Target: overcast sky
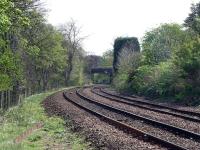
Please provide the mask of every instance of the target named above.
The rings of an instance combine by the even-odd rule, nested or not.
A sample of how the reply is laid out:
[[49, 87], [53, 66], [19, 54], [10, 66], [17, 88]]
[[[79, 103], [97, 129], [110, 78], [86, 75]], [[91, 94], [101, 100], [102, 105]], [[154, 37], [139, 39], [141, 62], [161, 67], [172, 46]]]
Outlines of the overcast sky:
[[199, 0], [44, 0], [49, 11], [47, 18], [48, 22], [56, 26], [64, 23], [68, 21], [72, 18], [77, 22], [78, 26], [82, 27], [82, 35], [89, 35], [87, 39], [83, 42], [83, 46], [85, 50], [93, 54], [102, 55], [102, 53], [109, 49], [111, 49], [115, 38], [121, 36], [133, 36], [138, 37], [140, 41], [145, 32], [150, 30], [152, 28], [157, 26], [162, 23], [170, 23], [174, 22], [182, 24], [184, 20], [188, 15], [190, 11], [191, 4], [199, 2]]

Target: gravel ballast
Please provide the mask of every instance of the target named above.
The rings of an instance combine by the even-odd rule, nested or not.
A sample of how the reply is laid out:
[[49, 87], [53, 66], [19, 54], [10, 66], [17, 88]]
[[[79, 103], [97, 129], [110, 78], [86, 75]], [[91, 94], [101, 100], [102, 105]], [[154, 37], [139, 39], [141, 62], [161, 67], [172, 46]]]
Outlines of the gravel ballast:
[[[188, 130], [196, 133], [200, 133], [200, 123], [195, 122], [184, 119], [170, 115], [145, 109], [134, 106], [131, 106], [127, 104], [117, 102], [101, 96], [95, 94], [91, 92], [91, 89], [87, 88], [83, 91], [83, 92], [92, 98], [96, 97], [95, 98], [95, 100], [103, 102], [106, 104], [109, 104], [117, 108], [119, 108], [128, 111], [132, 113], [146, 117], [152, 119], [172, 125]], [[103, 93], [102, 93], [100, 94], [105, 94]], [[115, 99], [120, 99], [118, 98], [117, 98]]]
[[91, 142], [94, 147], [95, 145], [95, 149], [111, 150], [115, 149], [132, 150], [134, 149], [139, 150], [150, 150], [148, 149], [159, 150], [164, 149], [166, 148], [162, 148], [157, 145], [153, 145], [150, 143], [142, 141], [127, 134], [117, 129], [113, 126], [106, 123], [98, 118], [83, 110], [75, 106], [66, 100], [64, 99], [62, 91], [57, 93], [49, 97], [45, 100], [44, 99], [43, 105], [46, 111], [49, 115], [55, 115], [62, 116], [62, 117], [71, 121], [73, 125], [73, 130], [79, 132], [85, 136], [87, 140]]
[[[189, 149], [200, 149], [200, 143], [198, 142], [193, 141], [195, 140], [183, 138], [169, 132], [168, 131], [157, 128], [151, 125], [149, 125], [141, 121], [132, 119], [133, 118], [124, 117], [124, 116], [117, 113], [112, 112], [108, 110], [103, 109], [100, 107], [90, 103], [77, 97], [77, 102], [79, 102], [84, 105], [97, 111], [103, 113], [103, 114], [115, 119], [121, 121], [130, 125], [136, 128], [144, 131], [161, 138], [166, 140], [183, 146], [188, 148]], [[83, 90], [83, 93], [96, 101], [97, 101], [110, 105], [114, 106], [113, 102], [101, 97], [97, 95], [92, 93], [89, 88], [87, 88]], [[120, 105], [125, 105], [123, 104], [117, 104]], [[77, 96], [75, 95], [74, 95], [75, 97]]]

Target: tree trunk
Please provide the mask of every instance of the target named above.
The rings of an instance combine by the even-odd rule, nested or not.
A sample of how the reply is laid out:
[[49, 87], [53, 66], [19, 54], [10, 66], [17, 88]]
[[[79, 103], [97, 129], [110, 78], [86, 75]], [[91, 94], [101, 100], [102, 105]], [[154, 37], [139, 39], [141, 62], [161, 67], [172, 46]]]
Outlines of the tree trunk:
[[42, 80], [43, 84], [43, 91], [46, 91], [47, 90], [48, 82], [48, 72], [47, 71], [43, 71], [43, 82]]
[[67, 64], [70, 66], [66, 69], [65, 74], [65, 85], [68, 86], [69, 85], [69, 81], [71, 76], [71, 73], [73, 69], [73, 63], [72, 65], [73, 57], [74, 56], [69, 56]]
[[1, 97], [1, 104], [0, 108], [3, 108], [4, 94], [3, 90], [1, 93], [0, 91], [1, 95], [0, 94]]
[[13, 99], [16, 106], [19, 102], [19, 97], [20, 91], [19, 86], [19, 82], [17, 81], [15, 86], [13, 88]]

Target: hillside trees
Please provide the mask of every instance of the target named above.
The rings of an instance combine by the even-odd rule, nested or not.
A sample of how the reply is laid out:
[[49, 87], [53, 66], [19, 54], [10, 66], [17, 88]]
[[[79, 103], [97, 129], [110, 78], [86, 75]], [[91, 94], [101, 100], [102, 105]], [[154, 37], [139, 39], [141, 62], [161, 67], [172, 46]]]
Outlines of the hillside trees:
[[[178, 101], [187, 105], [195, 105], [200, 103], [200, 44], [199, 35], [198, 31], [193, 29], [193, 26], [184, 28], [180, 25], [176, 24], [165, 24], [153, 29], [145, 34], [142, 43], [142, 51], [139, 57], [128, 59], [130, 55], [121, 53], [119, 60], [118, 71], [115, 76], [113, 84], [118, 90], [123, 91], [127, 91], [155, 98], [165, 98]], [[139, 62], [134, 68], [134, 62]]]
[[81, 29], [77, 26], [75, 21], [73, 20], [70, 21], [60, 27], [60, 31], [61, 31], [64, 37], [64, 39], [62, 43], [62, 45], [66, 50], [66, 54], [67, 58], [66, 61], [67, 67], [66, 67], [64, 75], [65, 79], [65, 84], [67, 85], [69, 84], [70, 76], [71, 78], [71, 73], [73, 69], [73, 60], [76, 54], [80, 52], [78, 51], [81, 50], [81, 43], [84, 39], [86, 37], [81, 37]]
[[189, 96], [191, 100], [196, 100], [194, 101], [200, 100], [200, 40], [199, 36], [194, 39], [193, 40], [194, 37], [191, 38], [193, 39], [188, 39], [179, 49], [176, 49], [175, 54], [173, 61], [177, 68], [181, 70], [182, 72], [182, 78], [184, 79], [183, 88], [184, 92], [182, 95], [182, 97], [187, 96]]
[[184, 26], [186, 27], [187, 37], [186, 41], [180, 47], [175, 50], [174, 57], [173, 61], [177, 68], [179, 68], [182, 72], [182, 77], [184, 80], [184, 89], [183, 87], [184, 93], [180, 96], [185, 97], [189, 97], [191, 101], [198, 102], [200, 99], [200, 19], [199, 21], [200, 15], [200, 3], [196, 3], [198, 4], [193, 4], [191, 8], [191, 12], [185, 20], [185, 22]]
[[32, 17], [30, 14], [33, 12], [39, 12], [39, 4], [37, 7], [38, 1], [36, 0], [20, 0], [16, 1], [12, 0], [4, 0], [0, 2], [0, 15], [1, 19], [0, 40], [0, 91], [5, 90], [9, 90], [7, 89], [13, 90], [12, 94], [13, 100], [17, 105], [19, 97], [20, 90], [20, 86], [23, 87], [25, 82], [24, 77], [24, 70], [23, 65], [25, 62], [23, 58], [24, 53], [29, 52], [30, 52], [28, 48], [27, 47], [27, 40], [22, 33], [23, 32], [29, 27], [31, 23]]
[[[21, 29], [29, 24], [29, 18], [25, 15], [27, 12], [27, 10], [22, 11], [21, 6], [16, 4], [18, 3], [16, 2], [9, 0], [8, 1], [4, 0], [0, 2], [1, 20], [1, 28], [2, 26], [0, 33], [0, 50], [1, 48], [0, 54], [1, 52], [0, 59], [0, 81], [2, 81], [0, 84], [1, 89], [7, 89], [14, 85], [16, 85], [14, 87], [18, 88], [17, 86], [21, 77], [20, 57], [20, 53], [21, 49], [19, 47], [20, 44], [19, 39], [21, 38], [20, 33]], [[17, 2], [19, 3], [23, 1], [19, 1]]]
[[[84, 51], [81, 46], [82, 39], [77, 35], [80, 31], [78, 27], [76, 26], [74, 21], [67, 23], [66, 32], [62, 32], [46, 22], [45, 15], [46, 10], [42, 6], [40, 0], [2, 0], [0, 3], [0, 91], [4, 90], [13, 89], [14, 97], [18, 99], [21, 88], [29, 90], [29, 94], [44, 91], [48, 89], [64, 86], [64, 82], [71, 79], [70, 75], [73, 70], [73, 66], [77, 64], [76, 61], [79, 61], [84, 54]], [[79, 80], [82, 72], [73, 71], [80, 75], [72, 80]], [[66, 75], [67, 70], [67, 79], [64, 81], [64, 74]], [[83, 66], [81, 65], [78, 70], [82, 70]], [[74, 81], [77, 83], [82, 81]]]
[[70, 84], [71, 85], [80, 85], [80, 86], [84, 84], [85, 83], [90, 82], [88, 81], [89, 79], [87, 78], [87, 74], [84, 69], [85, 69], [87, 60], [84, 58], [88, 56], [85, 56], [85, 52], [81, 47], [77, 52], [75, 56], [74, 55], [73, 64], [73, 69], [71, 73]]
[[[14, 66], [13, 57], [12, 53], [8, 49], [6, 44], [5, 33], [9, 30], [11, 23], [11, 19], [8, 12], [10, 11], [13, 6], [13, 5], [10, 1], [6, 0], [2, 0], [0, 3], [0, 89], [6, 89], [10, 87], [12, 83], [11, 78], [11, 77], [8, 72], [9, 72], [9, 68], [12, 68], [12, 72], [13, 70], [15, 72], [16, 70]], [[11, 60], [9, 63], [9, 59]]]
[[8, 30], [11, 24], [11, 21], [8, 13], [11, 9], [13, 7], [13, 3], [12, 3], [8, 0], [3, 0], [1, 1], [0, 2], [0, 33], [2, 33]]
[[184, 40], [184, 31], [183, 31], [181, 26], [177, 24], [164, 24], [160, 26], [151, 30], [151, 31], [146, 32], [142, 42], [143, 54], [144, 57], [143, 58], [144, 64], [151, 65], [160, 64], [158, 63], [162, 62], [166, 61], [172, 57], [172, 54], [174, 49], [182, 44]]
[[33, 57], [33, 59], [35, 67], [35, 71], [37, 75], [35, 78], [36, 80], [37, 78], [38, 86], [38, 87], [42, 87], [42, 90], [46, 90], [49, 86], [48, 84], [53, 80], [53, 84], [54, 83], [58, 82], [55, 76], [57, 73], [57, 75], [61, 74], [64, 69], [65, 65], [66, 66], [64, 62], [66, 60], [64, 50], [61, 44], [62, 40], [63, 40], [62, 36], [53, 26], [44, 24], [42, 30], [40, 30], [41, 33], [39, 38], [40, 38], [41, 43], [40, 41], [37, 45], [40, 50], [36, 57]]
[[198, 4], [192, 4], [191, 11], [191, 12], [185, 20], [184, 26], [188, 27], [189, 29], [194, 31], [196, 33], [200, 35], [200, 3], [196, 3]]

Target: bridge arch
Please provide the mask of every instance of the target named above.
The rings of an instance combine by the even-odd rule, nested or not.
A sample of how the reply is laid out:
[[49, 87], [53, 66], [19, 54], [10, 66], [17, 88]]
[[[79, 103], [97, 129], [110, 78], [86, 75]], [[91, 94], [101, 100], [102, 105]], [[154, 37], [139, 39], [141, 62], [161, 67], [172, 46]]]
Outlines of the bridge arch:
[[112, 82], [113, 70], [111, 67], [100, 67], [96, 68], [92, 68], [91, 71], [91, 78], [94, 84], [94, 74], [98, 73], [99, 74], [104, 74], [109, 76], [109, 83], [111, 83]]

